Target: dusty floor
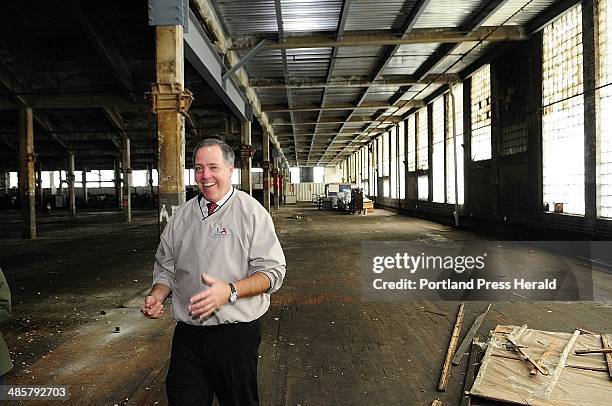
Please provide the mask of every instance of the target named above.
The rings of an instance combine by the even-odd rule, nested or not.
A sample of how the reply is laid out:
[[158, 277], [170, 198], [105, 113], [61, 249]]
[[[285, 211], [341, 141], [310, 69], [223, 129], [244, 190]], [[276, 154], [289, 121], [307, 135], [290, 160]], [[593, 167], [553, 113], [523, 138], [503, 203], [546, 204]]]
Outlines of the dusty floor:
[[[285, 207], [273, 215], [289, 266], [284, 286], [273, 298], [273, 305], [262, 321], [263, 340], [260, 350], [260, 396], [262, 405], [428, 405], [438, 397], [448, 405], [458, 404], [467, 361], [452, 369], [448, 391], [441, 393], [435, 390], [458, 306], [457, 302], [403, 301], [398, 302], [370, 301], [363, 296], [359, 266], [362, 240], [459, 241], [492, 238], [378, 210], [375, 215], [365, 217], [318, 211], [309, 205]], [[39, 218], [39, 239], [33, 242], [20, 240], [18, 212], [0, 212], [1, 242], [0, 263], [13, 292], [14, 311], [12, 320], [1, 329], [14, 357], [15, 367], [8, 377], [8, 384], [70, 385], [72, 404], [165, 404], [164, 379], [173, 324], [169, 318], [153, 321], [143, 319], [137, 311], [141, 298], [149, 286], [153, 258], [157, 243], [157, 225], [154, 212], [135, 212], [133, 224], [123, 224], [120, 212], [84, 212], [72, 220], [61, 213]], [[534, 329], [570, 331], [579, 326], [596, 331], [612, 331], [612, 274], [595, 271], [593, 278], [597, 302], [524, 302], [519, 298], [496, 302], [479, 331], [483, 336], [498, 324], [527, 324]], [[467, 302], [466, 322], [468, 326], [489, 302]]]

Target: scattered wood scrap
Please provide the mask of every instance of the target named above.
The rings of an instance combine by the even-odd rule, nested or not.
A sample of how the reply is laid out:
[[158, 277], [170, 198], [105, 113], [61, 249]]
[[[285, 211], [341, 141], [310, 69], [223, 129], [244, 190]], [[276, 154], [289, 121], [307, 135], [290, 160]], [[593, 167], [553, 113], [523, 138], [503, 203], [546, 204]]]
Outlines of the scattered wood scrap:
[[[612, 354], [606, 351], [605, 356], [608, 370], [609, 376], [612, 380]], [[604, 350], [608, 350], [611, 348], [610, 345], [610, 340], [608, 336], [602, 333], [600, 335], [601, 337], [602, 347]]]
[[[523, 326], [498, 326], [491, 334], [484, 357], [476, 378], [469, 392], [470, 396], [501, 402], [523, 405], [540, 405], [573, 406], [588, 402], [589, 406], [608, 406], [612, 397], [612, 387], [607, 366], [606, 353], [593, 353], [589, 355], [575, 355], [579, 352], [599, 347], [600, 343], [610, 339], [610, 335], [585, 333], [579, 330], [569, 333], [533, 330]], [[549, 375], [530, 374], [535, 367], [532, 362], [551, 371]], [[531, 361], [527, 363], [523, 353]]]

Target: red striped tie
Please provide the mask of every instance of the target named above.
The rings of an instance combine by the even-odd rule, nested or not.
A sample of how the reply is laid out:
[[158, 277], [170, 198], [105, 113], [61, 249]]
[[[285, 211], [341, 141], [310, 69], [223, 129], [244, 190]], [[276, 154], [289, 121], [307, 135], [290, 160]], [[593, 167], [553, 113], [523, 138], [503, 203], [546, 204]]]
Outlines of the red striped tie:
[[213, 202], [208, 202], [210, 203], [207, 203], [208, 212], [208, 216], [210, 216], [215, 211], [218, 206], [217, 204]]

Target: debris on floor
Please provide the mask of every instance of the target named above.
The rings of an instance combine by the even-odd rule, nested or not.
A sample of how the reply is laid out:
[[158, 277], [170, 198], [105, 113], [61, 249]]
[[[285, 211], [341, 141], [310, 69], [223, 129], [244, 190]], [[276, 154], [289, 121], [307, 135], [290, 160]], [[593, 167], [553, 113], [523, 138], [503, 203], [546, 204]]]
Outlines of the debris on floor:
[[553, 405], [557, 406], [586, 404], [591, 405], [609, 405], [612, 398], [612, 362], [608, 365], [608, 358], [612, 358], [607, 346], [612, 337], [608, 334], [596, 334], [577, 328], [573, 333], [553, 332], [529, 329], [526, 324], [522, 326], [499, 326], [491, 333], [481, 365], [469, 394], [473, 396], [501, 402], [523, 405]]

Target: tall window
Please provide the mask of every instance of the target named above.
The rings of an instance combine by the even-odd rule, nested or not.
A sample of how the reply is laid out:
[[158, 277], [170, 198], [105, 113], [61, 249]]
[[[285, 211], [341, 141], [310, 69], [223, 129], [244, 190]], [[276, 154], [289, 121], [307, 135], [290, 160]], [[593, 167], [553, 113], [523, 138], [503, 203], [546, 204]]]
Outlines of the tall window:
[[416, 138], [417, 146], [417, 170], [426, 170], [429, 168], [428, 161], [428, 127], [427, 106], [418, 111], [417, 116], [417, 134]]
[[399, 183], [399, 199], [405, 199], [405, 179], [406, 167], [405, 163], [406, 159], [405, 148], [405, 124], [403, 120], [398, 126], [398, 161]]
[[471, 89], [472, 116], [471, 153], [473, 161], [487, 160], [491, 158], [491, 97], [490, 74], [490, 65], [486, 65], [481, 68], [473, 75]]
[[[453, 139], [453, 130], [456, 132], [456, 147], [458, 204], [464, 204], [464, 171], [463, 138], [463, 84], [453, 85], [453, 93], [455, 101], [455, 113], [453, 118], [451, 97], [449, 92], [447, 99], [447, 126], [446, 149], [446, 190], [447, 202], [451, 204], [455, 204], [455, 155], [453, 152], [453, 146], [455, 143]], [[453, 129], [453, 121], [455, 125]]]
[[427, 201], [428, 199], [429, 189], [428, 176], [426, 175], [420, 175], [417, 180], [418, 196], [418, 200], [422, 200]]
[[552, 211], [575, 214], [584, 214], [585, 209], [584, 196], [584, 112], [583, 85], [583, 53], [582, 40], [581, 5], [579, 4], [545, 27], [543, 33], [543, 115], [542, 119], [543, 183], [543, 202]]
[[390, 168], [390, 153], [389, 155], [390, 147], [390, 137], [389, 132], [385, 132], [382, 137], [383, 141], [382, 156], [382, 164], [383, 168], [382, 172], [383, 180], [383, 197], [390, 197], [390, 184], [389, 180]]
[[445, 201], [445, 174], [444, 155], [445, 141], [444, 106], [444, 100], [443, 96], [435, 99], [433, 103], [432, 128], [433, 135], [432, 144], [432, 163], [431, 167], [432, 171], [433, 191], [433, 202], [444, 203]]
[[598, 216], [606, 218], [612, 218], [612, 108], [612, 2], [608, 0], [599, 0], [597, 11], [598, 20], [597, 45], [597, 51], [599, 59], [599, 66], [597, 79], [597, 97], [599, 108], [597, 139], [597, 198]]
[[414, 172], [416, 169], [416, 114], [411, 114], [406, 121], [407, 131], [407, 138], [408, 148], [407, 146], [408, 155], [407, 164], [408, 172]]
[[290, 170], [290, 183], [295, 184], [300, 183], [300, 168], [298, 167], [291, 167]]
[[390, 131], [391, 159], [390, 172], [391, 193], [390, 197], [394, 198], [398, 198], [397, 175], [397, 127], [393, 127]]

